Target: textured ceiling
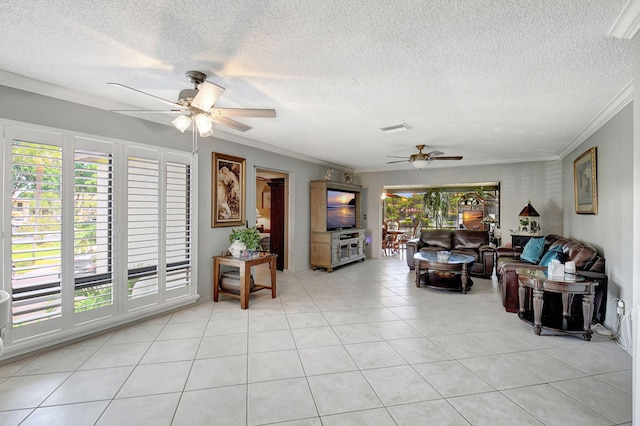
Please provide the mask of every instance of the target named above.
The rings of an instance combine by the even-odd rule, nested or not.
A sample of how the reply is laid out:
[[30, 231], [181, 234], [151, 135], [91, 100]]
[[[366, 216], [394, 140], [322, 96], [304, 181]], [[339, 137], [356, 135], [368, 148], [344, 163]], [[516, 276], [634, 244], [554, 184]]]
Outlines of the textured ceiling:
[[[409, 155], [416, 152], [415, 145], [423, 143], [448, 155], [463, 155], [462, 165], [558, 158], [576, 143], [602, 111], [631, 86], [631, 42], [606, 35], [624, 5], [624, 0], [468, 0], [364, 1], [354, 0], [208, 1], [42, 0], [0, 2], [0, 83], [105, 109], [128, 107], [162, 109], [164, 105], [138, 94], [107, 86], [105, 82], [118, 82], [169, 100], [176, 100], [179, 91], [190, 86], [183, 73], [193, 69], [209, 74], [209, 80], [228, 89], [215, 105], [219, 107], [276, 108], [276, 119], [238, 119], [254, 128], [244, 133], [217, 126], [218, 136], [282, 152], [287, 152], [364, 171], [370, 170], [413, 169], [408, 163], [387, 165], [389, 155]], [[411, 130], [387, 135], [379, 128], [405, 122]], [[172, 116], [151, 114], [139, 117], [169, 125]], [[450, 162], [433, 162], [433, 166], [454, 165]]]

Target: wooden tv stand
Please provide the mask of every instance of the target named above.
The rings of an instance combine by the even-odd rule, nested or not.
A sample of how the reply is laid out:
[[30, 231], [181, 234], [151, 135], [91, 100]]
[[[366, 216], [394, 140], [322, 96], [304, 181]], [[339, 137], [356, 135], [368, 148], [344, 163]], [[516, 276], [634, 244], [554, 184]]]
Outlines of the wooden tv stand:
[[323, 268], [330, 272], [336, 267], [360, 260], [364, 262], [365, 256], [365, 230], [361, 229], [351, 228], [351, 229], [323, 232], [311, 232], [311, 264], [313, 270]]
[[[311, 217], [311, 233], [310, 238], [311, 244], [310, 257], [312, 270], [323, 268], [330, 272], [336, 267], [356, 261], [365, 259], [365, 229], [361, 229], [360, 204], [360, 192], [362, 187], [359, 185], [328, 181], [311, 181], [310, 185]], [[327, 190], [338, 190], [351, 192], [355, 194], [356, 227], [352, 228], [347, 228], [340, 230], [327, 230]]]

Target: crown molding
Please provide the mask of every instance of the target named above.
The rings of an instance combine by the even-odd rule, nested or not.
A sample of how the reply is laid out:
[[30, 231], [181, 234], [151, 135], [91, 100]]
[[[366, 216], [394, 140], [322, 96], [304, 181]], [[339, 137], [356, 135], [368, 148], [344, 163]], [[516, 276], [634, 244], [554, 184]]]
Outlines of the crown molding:
[[571, 142], [571, 143], [560, 152], [560, 158], [564, 158], [581, 144], [594, 134], [598, 130], [625, 107], [633, 101], [633, 80], [631, 80], [597, 115]]
[[623, 39], [633, 39], [640, 28], [640, 0], [628, 0], [607, 34], [613, 37]]
[[345, 171], [354, 173], [355, 169], [349, 166], [328, 162], [321, 160], [285, 149], [263, 142], [252, 139], [236, 134], [227, 131], [219, 128], [214, 128], [214, 132], [213, 137], [230, 142], [247, 146], [286, 156], [325, 167], [339, 169]]

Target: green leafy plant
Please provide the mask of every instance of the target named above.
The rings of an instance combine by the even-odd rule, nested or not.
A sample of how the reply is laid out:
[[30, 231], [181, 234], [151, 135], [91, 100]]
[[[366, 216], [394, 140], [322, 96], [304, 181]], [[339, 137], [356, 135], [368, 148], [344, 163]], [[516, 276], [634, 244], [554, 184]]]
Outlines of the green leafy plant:
[[232, 243], [235, 241], [239, 241], [245, 244], [247, 250], [260, 250], [260, 234], [256, 227], [252, 227], [250, 228], [242, 228], [234, 229], [229, 236], [229, 242]]

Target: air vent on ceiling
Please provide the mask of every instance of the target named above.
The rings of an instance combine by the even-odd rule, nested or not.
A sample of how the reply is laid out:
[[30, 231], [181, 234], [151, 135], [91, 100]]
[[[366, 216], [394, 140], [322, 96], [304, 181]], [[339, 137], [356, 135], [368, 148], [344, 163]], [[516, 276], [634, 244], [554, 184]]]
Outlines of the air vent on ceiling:
[[407, 130], [410, 129], [410, 126], [403, 122], [403, 123], [393, 125], [384, 127], [381, 128], [382, 131], [388, 134], [402, 132]]

